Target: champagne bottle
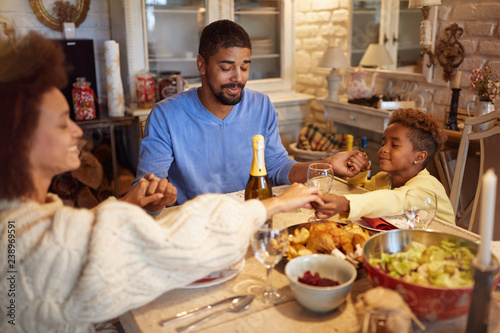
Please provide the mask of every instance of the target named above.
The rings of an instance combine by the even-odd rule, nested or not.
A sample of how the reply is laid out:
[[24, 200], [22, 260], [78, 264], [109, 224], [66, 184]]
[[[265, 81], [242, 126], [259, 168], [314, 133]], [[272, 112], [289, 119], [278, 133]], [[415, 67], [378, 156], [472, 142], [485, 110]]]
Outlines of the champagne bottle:
[[264, 137], [261, 135], [255, 135], [253, 138], [253, 159], [248, 182], [245, 191], [245, 200], [253, 199], [257, 199], [261, 200], [272, 197], [272, 191], [271, 184], [266, 171], [264, 156]]

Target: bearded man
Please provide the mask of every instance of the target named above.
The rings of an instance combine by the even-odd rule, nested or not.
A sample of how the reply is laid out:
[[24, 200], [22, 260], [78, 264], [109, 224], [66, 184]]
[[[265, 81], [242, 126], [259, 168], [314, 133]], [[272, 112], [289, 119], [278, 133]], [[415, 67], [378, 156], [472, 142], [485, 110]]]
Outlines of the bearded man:
[[[207, 25], [201, 33], [197, 62], [197, 66], [202, 79], [202, 86], [170, 96], [157, 104], [148, 117], [141, 146], [137, 174], [137, 180], [152, 172], [160, 178], [166, 178], [178, 191], [177, 204], [181, 204], [190, 199], [204, 193], [229, 193], [244, 189], [248, 179], [253, 156], [252, 137], [258, 133], [265, 137], [265, 162], [270, 181], [274, 186], [306, 181], [307, 168], [310, 163], [299, 163], [290, 159], [280, 140], [276, 111], [268, 96], [262, 93], [245, 88], [249, 75], [251, 60], [251, 44], [250, 37], [242, 27], [230, 20], [220, 20]], [[331, 163], [335, 173], [351, 177], [369, 166], [365, 155], [359, 152], [346, 152], [330, 157], [322, 162]], [[145, 208], [152, 213], [163, 209], [162, 203], [152, 203]]]

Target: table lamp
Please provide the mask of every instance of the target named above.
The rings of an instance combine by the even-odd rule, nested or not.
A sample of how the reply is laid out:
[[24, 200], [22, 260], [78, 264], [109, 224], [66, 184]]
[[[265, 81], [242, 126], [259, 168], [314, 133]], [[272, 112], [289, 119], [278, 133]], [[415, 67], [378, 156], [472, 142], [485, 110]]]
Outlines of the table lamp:
[[359, 64], [359, 65], [369, 67], [379, 67], [385, 65], [389, 65], [393, 64], [393, 60], [387, 49], [384, 45], [380, 44], [376, 44], [372, 43], [368, 47], [363, 56]]
[[[359, 64], [361, 66], [380, 68], [380, 66], [389, 65], [394, 63], [392, 58], [387, 49], [384, 45], [372, 43], [368, 47], [363, 56]], [[372, 80], [370, 89], [373, 91], [374, 86], [376, 77], [378, 72], [375, 72], [372, 76]]]
[[329, 96], [329, 100], [338, 100], [337, 96], [341, 77], [338, 73], [337, 69], [341, 69], [346, 68], [349, 66], [348, 62], [343, 52], [339, 46], [330, 46], [325, 52], [318, 66], [319, 67], [332, 68], [331, 72], [327, 77]]

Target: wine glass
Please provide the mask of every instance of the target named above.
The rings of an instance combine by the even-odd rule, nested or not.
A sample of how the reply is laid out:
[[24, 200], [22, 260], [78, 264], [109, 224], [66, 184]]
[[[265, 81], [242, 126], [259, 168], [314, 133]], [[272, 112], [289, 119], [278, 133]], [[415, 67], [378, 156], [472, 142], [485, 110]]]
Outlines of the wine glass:
[[[315, 186], [320, 189], [321, 193], [328, 193], [331, 189], [333, 185], [334, 174], [333, 169], [331, 165], [327, 163], [313, 163], [309, 165], [307, 173], [307, 184], [309, 188]], [[308, 219], [309, 223], [317, 220], [314, 215]]]
[[282, 258], [286, 250], [288, 242], [288, 232], [286, 228], [282, 229], [274, 228], [269, 225], [264, 225], [254, 234], [251, 240], [252, 247], [255, 257], [266, 267], [267, 271], [266, 286], [260, 295], [258, 295], [258, 298], [261, 302], [275, 304], [283, 299], [284, 295], [273, 289], [270, 278], [271, 273], [274, 267]]
[[437, 211], [437, 198], [435, 193], [431, 191], [423, 189], [409, 189], [405, 196], [404, 209], [410, 229], [426, 229], [436, 215]]

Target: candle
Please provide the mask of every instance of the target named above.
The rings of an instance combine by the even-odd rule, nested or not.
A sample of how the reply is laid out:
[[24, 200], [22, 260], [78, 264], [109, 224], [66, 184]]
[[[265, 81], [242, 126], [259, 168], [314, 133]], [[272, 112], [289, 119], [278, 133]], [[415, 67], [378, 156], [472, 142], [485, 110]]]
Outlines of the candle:
[[461, 75], [462, 73], [461, 71], [457, 71], [455, 78], [455, 83], [454, 88], [457, 88], [457, 90], [460, 86]]
[[497, 177], [491, 167], [483, 176], [482, 183], [480, 211], [480, 235], [481, 239], [479, 245], [479, 249], [477, 257], [480, 265], [490, 266], [491, 254], [491, 246], [493, 230], [496, 197]]

